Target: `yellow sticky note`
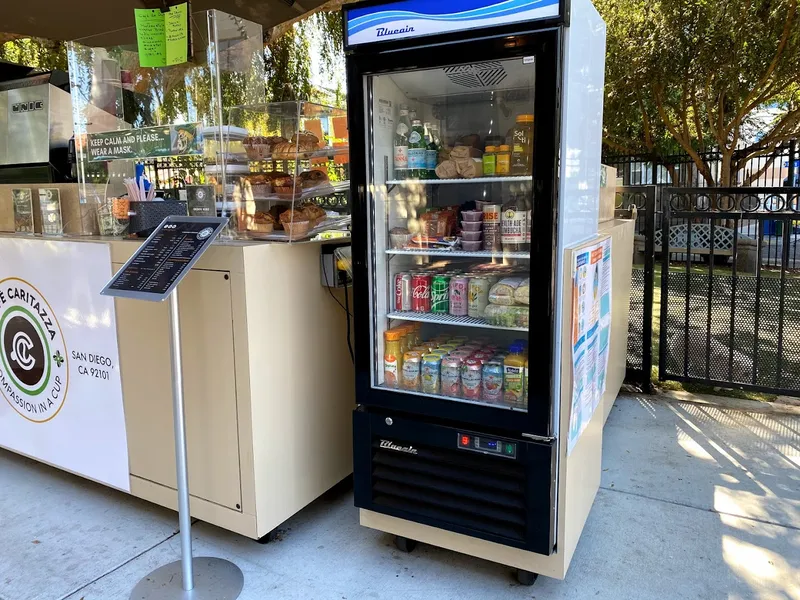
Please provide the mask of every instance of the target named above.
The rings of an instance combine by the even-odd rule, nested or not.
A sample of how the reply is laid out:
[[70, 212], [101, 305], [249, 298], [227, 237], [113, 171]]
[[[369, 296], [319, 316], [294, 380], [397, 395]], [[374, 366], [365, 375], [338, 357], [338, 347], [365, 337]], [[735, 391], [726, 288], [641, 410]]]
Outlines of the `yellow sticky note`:
[[164, 13], [166, 53], [166, 65], [174, 65], [187, 62], [188, 58], [189, 33], [188, 26], [188, 11], [186, 3], [170, 7], [169, 13]]

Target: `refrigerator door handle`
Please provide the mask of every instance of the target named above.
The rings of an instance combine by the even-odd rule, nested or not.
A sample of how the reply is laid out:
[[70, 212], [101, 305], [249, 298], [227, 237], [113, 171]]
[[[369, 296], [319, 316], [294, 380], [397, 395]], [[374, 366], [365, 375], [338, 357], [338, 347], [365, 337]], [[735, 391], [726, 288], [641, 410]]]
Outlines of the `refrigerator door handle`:
[[522, 437], [538, 442], [549, 443], [555, 442], [556, 437], [552, 436], [541, 436], [533, 434], [527, 433], [521, 433]]

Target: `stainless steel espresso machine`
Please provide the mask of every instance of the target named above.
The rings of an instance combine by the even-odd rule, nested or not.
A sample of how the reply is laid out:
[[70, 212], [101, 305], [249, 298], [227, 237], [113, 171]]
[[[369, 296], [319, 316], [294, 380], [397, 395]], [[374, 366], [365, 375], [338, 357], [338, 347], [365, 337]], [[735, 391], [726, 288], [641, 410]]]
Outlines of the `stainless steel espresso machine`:
[[60, 183], [72, 181], [68, 148], [73, 132], [73, 121], [68, 74], [61, 71], [38, 73], [29, 68], [0, 62], [0, 184], [31, 183]]

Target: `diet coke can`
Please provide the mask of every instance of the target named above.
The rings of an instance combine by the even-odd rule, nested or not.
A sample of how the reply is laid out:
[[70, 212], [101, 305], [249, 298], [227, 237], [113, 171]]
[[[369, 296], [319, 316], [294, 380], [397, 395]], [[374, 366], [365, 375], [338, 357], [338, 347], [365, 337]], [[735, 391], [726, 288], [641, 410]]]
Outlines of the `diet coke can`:
[[451, 315], [456, 316], [468, 316], [468, 294], [469, 278], [461, 276], [456, 276], [451, 278], [450, 283], [450, 303], [449, 310]]
[[431, 312], [431, 288], [432, 278], [430, 274], [426, 273], [413, 274], [412, 281], [412, 291], [411, 310], [415, 312], [427, 313]]
[[396, 273], [395, 280], [395, 311], [412, 311], [412, 277], [410, 273], [406, 272]]

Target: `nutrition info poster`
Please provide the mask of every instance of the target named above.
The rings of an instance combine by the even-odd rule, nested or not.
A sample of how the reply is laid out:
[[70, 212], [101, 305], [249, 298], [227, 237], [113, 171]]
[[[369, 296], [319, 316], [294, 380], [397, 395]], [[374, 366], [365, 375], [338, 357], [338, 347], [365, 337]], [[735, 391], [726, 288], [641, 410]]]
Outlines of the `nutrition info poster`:
[[572, 393], [568, 442], [569, 455], [591, 419], [605, 391], [608, 364], [611, 312], [611, 238], [598, 243], [573, 252], [571, 268], [572, 276], [572, 323], [570, 340], [572, 348]]

